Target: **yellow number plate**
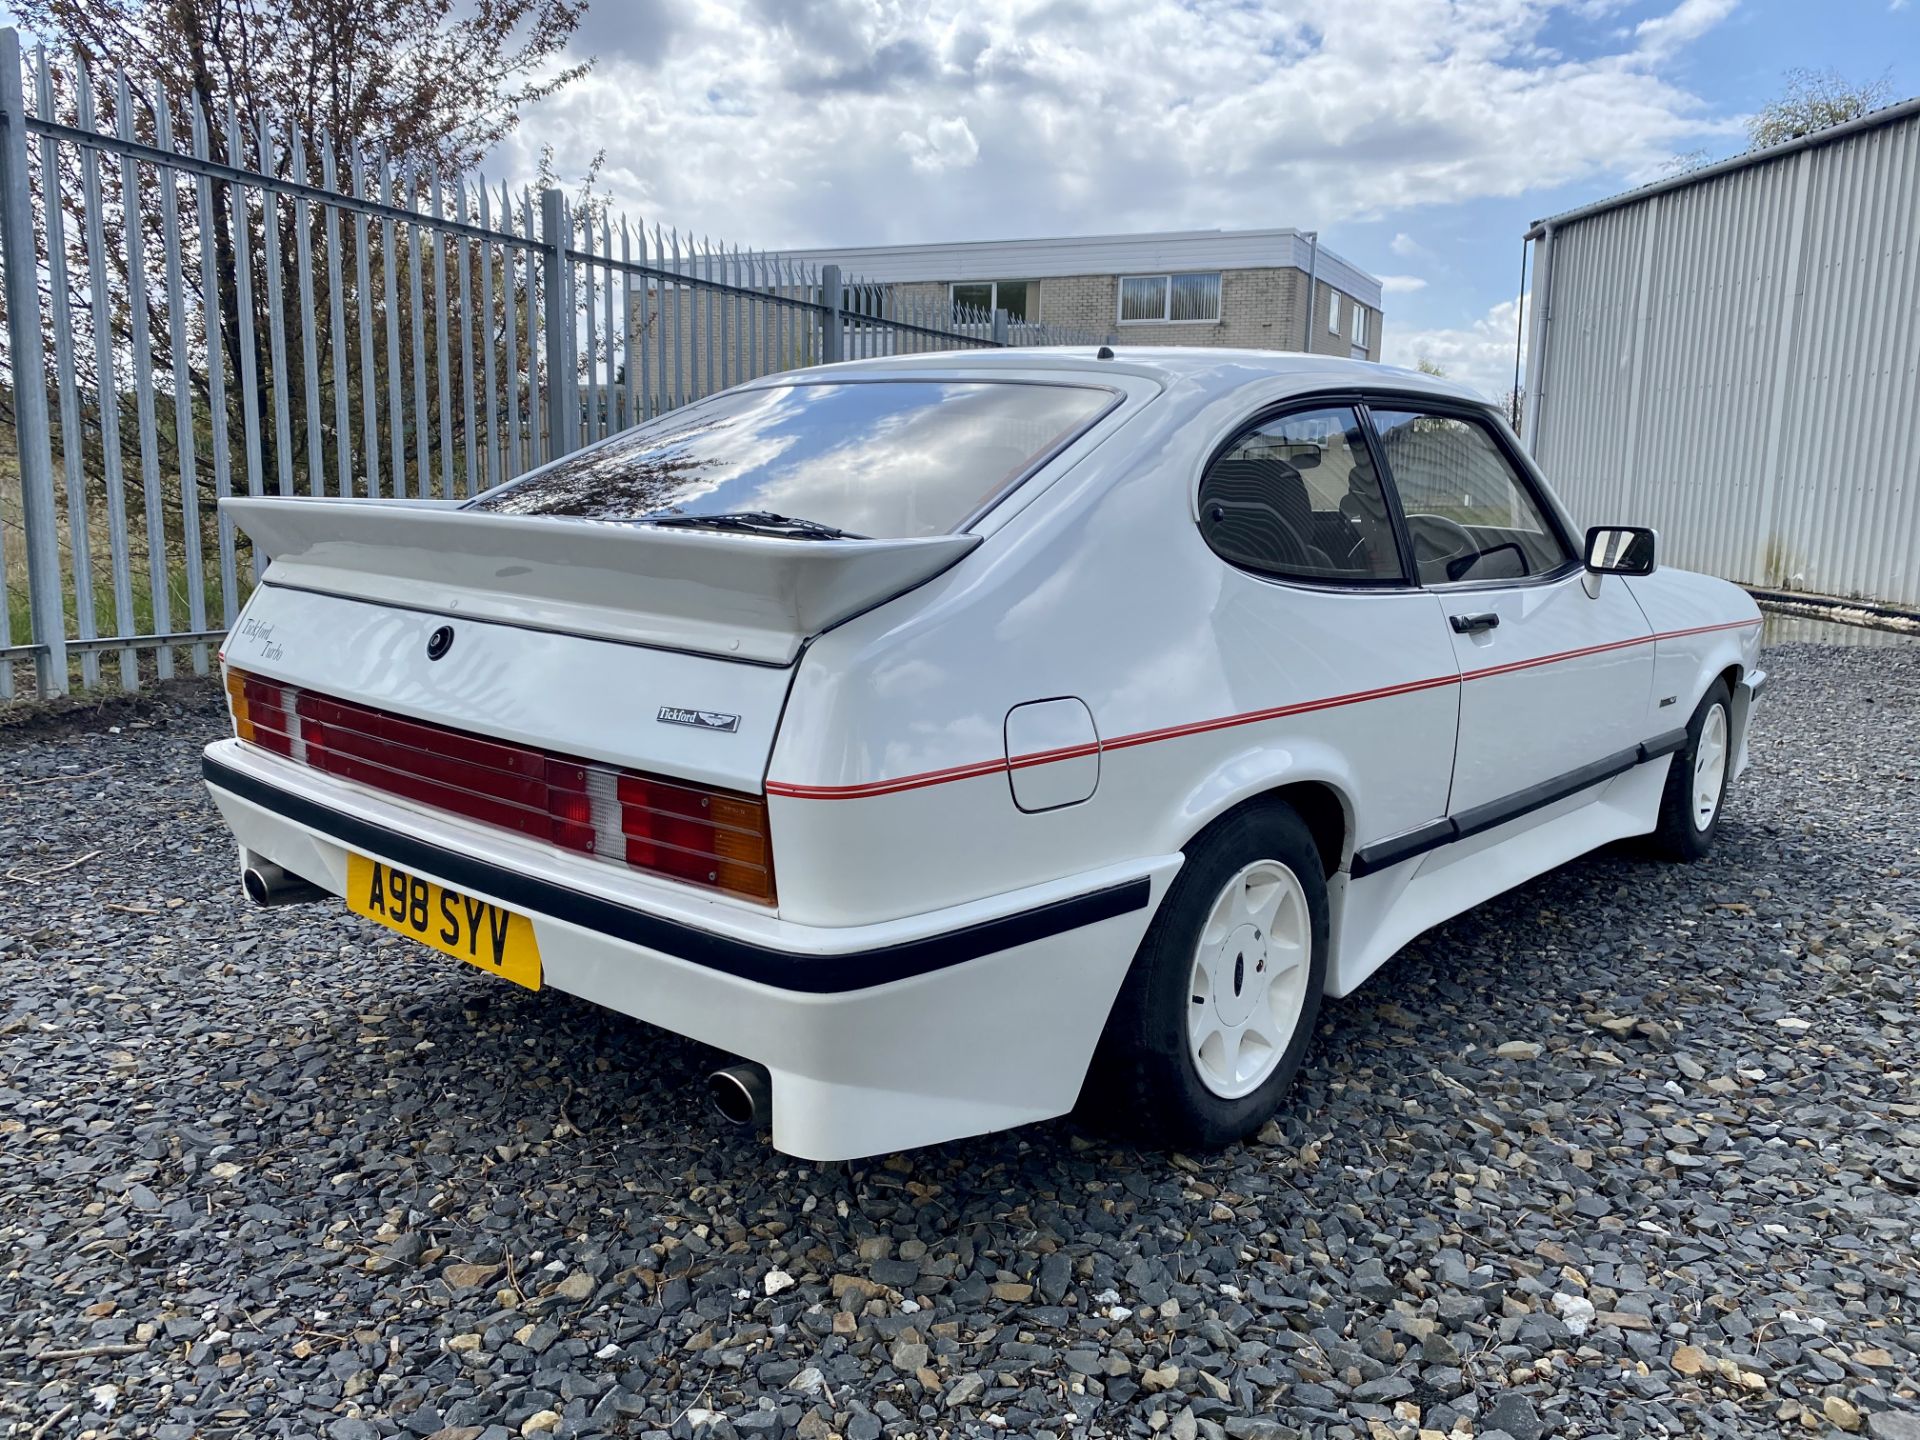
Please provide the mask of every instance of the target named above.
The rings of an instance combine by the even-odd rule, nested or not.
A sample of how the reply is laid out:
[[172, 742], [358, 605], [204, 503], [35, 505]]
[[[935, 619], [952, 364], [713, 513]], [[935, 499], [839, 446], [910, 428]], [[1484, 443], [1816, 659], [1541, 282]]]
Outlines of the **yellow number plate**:
[[348, 858], [348, 905], [354, 913], [378, 922], [389, 929], [532, 990], [541, 989], [542, 965], [532, 925], [529, 918], [351, 852]]

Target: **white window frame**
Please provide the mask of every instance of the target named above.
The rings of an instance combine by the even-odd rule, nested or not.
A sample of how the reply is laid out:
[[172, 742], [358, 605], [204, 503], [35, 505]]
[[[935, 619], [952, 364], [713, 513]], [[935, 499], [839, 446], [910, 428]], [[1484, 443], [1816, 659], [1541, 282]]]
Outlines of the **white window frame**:
[[1368, 344], [1368, 334], [1369, 312], [1365, 306], [1356, 302], [1352, 305], [1354, 330], [1352, 343], [1358, 348], [1365, 349]]
[[[1003, 283], [1012, 284], [1023, 284], [1029, 287], [1029, 312], [1038, 312], [1039, 282], [1031, 279], [1023, 280], [1016, 277], [1007, 277], [1003, 279], [949, 282], [948, 317], [953, 317], [955, 304], [954, 291], [961, 286], [976, 287], [984, 284], [990, 288], [992, 303], [988, 306], [989, 313], [1000, 308], [998, 302], [998, 286]], [[1038, 313], [1029, 313], [1023, 321], [1010, 316], [1011, 323], [1027, 323], [1038, 322]]]
[[1329, 309], [1329, 320], [1328, 329], [1330, 334], [1338, 335], [1342, 334], [1340, 319], [1342, 293], [1336, 290], [1330, 290]]
[[[1217, 325], [1223, 322], [1224, 273], [1219, 271], [1170, 272], [1123, 274], [1116, 277], [1115, 324], [1124, 326], [1173, 324], [1190, 325]], [[1215, 279], [1216, 314], [1209, 319], [1171, 319], [1172, 279], [1192, 276], [1207, 276]], [[1129, 281], [1157, 280], [1162, 282], [1162, 314], [1158, 317], [1128, 319], [1123, 316], [1125, 287]]]

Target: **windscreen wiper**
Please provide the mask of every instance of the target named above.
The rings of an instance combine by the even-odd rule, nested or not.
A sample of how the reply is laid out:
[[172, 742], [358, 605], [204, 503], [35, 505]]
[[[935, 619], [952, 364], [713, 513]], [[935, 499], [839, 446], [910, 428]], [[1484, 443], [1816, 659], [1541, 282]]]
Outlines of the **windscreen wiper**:
[[763, 510], [704, 514], [673, 514], [641, 517], [640, 523], [661, 527], [706, 528], [777, 534], [794, 538], [814, 540], [862, 539], [870, 538], [818, 522]]

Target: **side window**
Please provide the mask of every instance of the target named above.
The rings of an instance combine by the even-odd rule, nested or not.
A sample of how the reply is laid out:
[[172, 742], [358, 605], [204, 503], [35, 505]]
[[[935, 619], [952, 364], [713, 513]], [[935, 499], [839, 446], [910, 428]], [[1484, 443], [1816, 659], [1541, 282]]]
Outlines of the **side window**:
[[1209, 546], [1228, 563], [1274, 576], [1348, 584], [1402, 581], [1403, 568], [1381, 481], [1373, 466], [1357, 413], [1351, 407], [1332, 407], [1288, 414], [1253, 426], [1235, 438], [1204, 472], [1199, 489], [1200, 526]]
[[1520, 578], [1553, 572], [1573, 558], [1488, 429], [1477, 421], [1415, 411], [1376, 409], [1373, 414], [1378, 437], [1405, 515], [1421, 584], [1431, 585]]

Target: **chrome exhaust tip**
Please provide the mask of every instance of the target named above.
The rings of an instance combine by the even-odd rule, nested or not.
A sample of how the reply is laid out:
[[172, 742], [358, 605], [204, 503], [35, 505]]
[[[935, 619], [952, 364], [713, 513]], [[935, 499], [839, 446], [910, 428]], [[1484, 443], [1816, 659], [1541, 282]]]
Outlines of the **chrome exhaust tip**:
[[316, 902], [332, 898], [329, 892], [307, 880], [261, 857], [251, 856], [242, 869], [242, 884], [246, 894], [257, 906], [268, 907]]
[[717, 1111], [723, 1118], [736, 1125], [763, 1128], [769, 1123], [771, 1108], [770, 1077], [765, 1067], [753, 1062], [742, 1062], [711, 1073], [708, 1077], [709, 1093]]

